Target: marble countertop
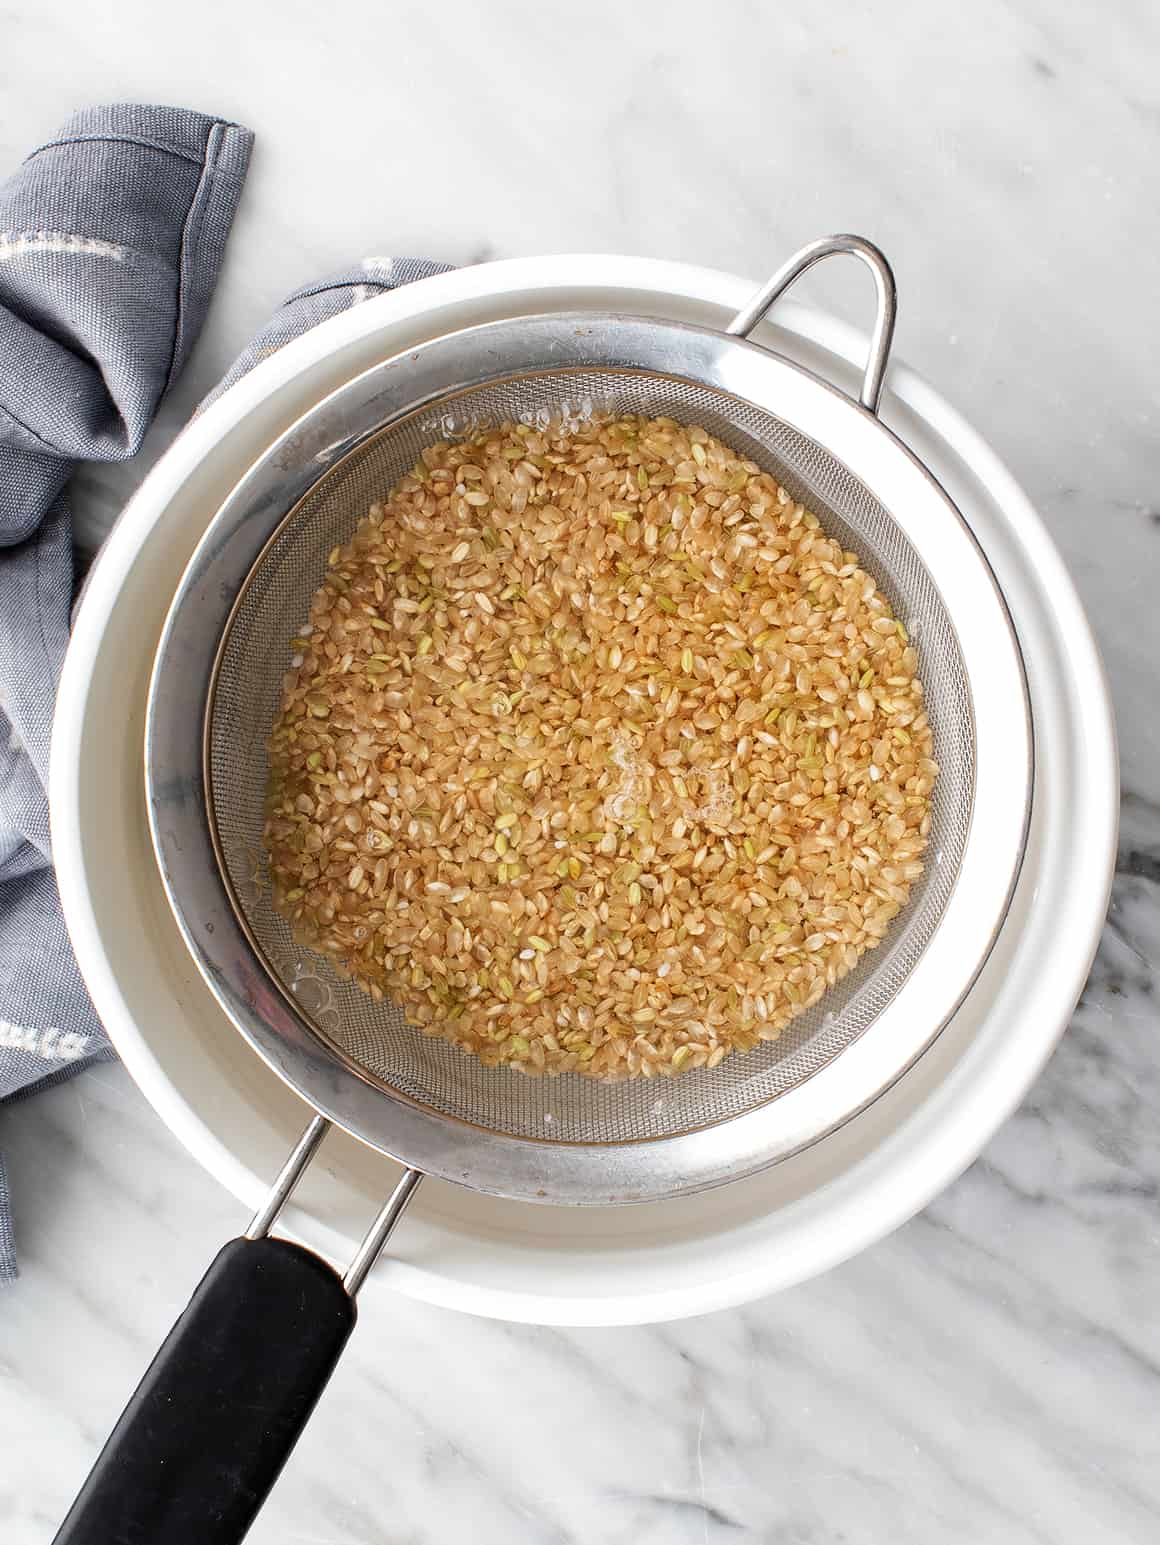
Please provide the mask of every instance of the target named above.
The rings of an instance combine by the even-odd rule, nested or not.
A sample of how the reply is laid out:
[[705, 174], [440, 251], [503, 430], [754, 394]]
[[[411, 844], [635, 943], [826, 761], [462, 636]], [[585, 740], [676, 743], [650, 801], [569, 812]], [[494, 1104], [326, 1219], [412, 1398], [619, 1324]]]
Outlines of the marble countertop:
[[[79, 105], [118, 98], [171, 101], [233, 116], [258, 132], [253, 167], [206, 334], [142, 455], [131, 467], [81, 473], [76, 499], [81, 537], [91, 546], [197, 400], [285, 292], [370, 251], [426, 255], [456, 262], [547, 251], [617, 251], [667, 256], [762, 276], [800, 243], [835, 228], [865, 231], [892, 256], [902, 296], [897, 348], [989, 437], [1041, 507], [1074, 574], [1103, 646], [1119, 718], [1125, 794], [1120, 858], [1111, 913], [1091, 980], [1067, 1037], [1021, 1109], [961, 1180], [904, 1229], [822, 1279], [747, 1308], [656, 1328], [570, 1332], [491, 1323], [380, 1296], [250, 1538], [258, 1545], [365, 1545], [469, 1539], [481, 1545], [681, 1545], [681, 1541], [774, 1545], [1145, 1545], [1160, 1513], [1160, 1023], [1160, 716], [1156, 710], [1160, 557], [1160, 217], [1154, 177], [1160, 131], [1160, 19], [1142, 0], [1101, 9], [1033, 0], [794, 7], [524, 3], [240, 6], [209, 0], [182, 15], [136, 0], [79, 13], [61, 0], [5, 7], [0, 168], [11, 165]], [[0, 1114], [24, 1275], [0, 1296], [0, 1537], [8, 1545], [46, 1542], [150, 1355], [218, 1245], [244, 1224], [243, 1211], [179, 1147], [120, 1069], [108, 1065]], [[804, 293], [857, 321], [864, 316], [863, 275], [812, 276]]]

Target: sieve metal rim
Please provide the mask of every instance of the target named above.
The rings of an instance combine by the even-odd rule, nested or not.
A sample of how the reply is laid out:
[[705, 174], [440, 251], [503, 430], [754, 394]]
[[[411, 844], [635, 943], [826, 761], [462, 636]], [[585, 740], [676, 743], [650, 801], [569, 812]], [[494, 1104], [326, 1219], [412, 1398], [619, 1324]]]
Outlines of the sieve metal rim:
[[[251, 468], [215, 517], [189, 566], [170, 613], [151, 683], [146, 743], [151, 825], [167, 894], [199, 968], [245, 1038], [298, 1093], [356, 1135], [412, 1165], [501, 1194], [559, 1201], [621, 1201], [694, 1189], [750, 1172], [833, 1129], [790, 1120], [789, 1104], [823, 1080], [858, 1090], [858, 1097], [838, 1103], [846, 1120], [900, 1076], [949, 1018], [987, 956], [1017, 876], [1030, 800], [1031, 732], [1018, 643], [990, 569], [959, 514], [931, 475], [878, 419], [802, 368], [757, 347], [706, 329], [644, 319], [579, 313], [494, 323], [432, 341], [367, 371], [306, 414]], [[869, 1032], [806, 1083], [747, 1115], [679, 1137], [586, 1150], [466, 1129], [383, 1090], [349, 1067], [342, 1067], [296, 1014], [270, 998], [271, 979], [236, 952], [246, 944], [211, 850], [218, 891], [202, 885], [192, 908], [187, 863], [200, 803], [188, 760], [174, 754], [174, 705], [164, 698], [178, 671], [188, 677], [193, 654], [176, 621], [222, 602], [211, 593], [242, 527], [269, 516], [273, 488], [285, 512], [288, 484], [302, 482], [296, 498], [370, 434], [434, 401], [488, 379], [521, 377], [538, 366], [545, 369], [641, 369], [726, 392], [792, 424], [834, 454], [834, 432], [846, 438], [839, 458], [855, 478], [868, 455], [871, 466], [886, 454], [894, 481], [943, 531], [973, 571], [976, 593], [997, 626], [990, 653], [999, 679], [1016, 686], [1018, 713], [1007, 694], [1005, 724], [1022, 723], [1025, 755], [1022, 802], [1014, 801], [995, 842], [1009, 854], [990, 887], [993, 904], [972, 969], [955, 977], [959, 992], [939, 995], [940, 1006], [905, 1043], [905, 1059], [868, 1080], [859, 1066]], [[210, 701], [208, 677], [195, 711], [187, 699], [177, 717], [202, 723]], [[371, 426], [351, 435], [355, 405]], [[426, 379], [439, 383], [425, 396], [415, 390]]]

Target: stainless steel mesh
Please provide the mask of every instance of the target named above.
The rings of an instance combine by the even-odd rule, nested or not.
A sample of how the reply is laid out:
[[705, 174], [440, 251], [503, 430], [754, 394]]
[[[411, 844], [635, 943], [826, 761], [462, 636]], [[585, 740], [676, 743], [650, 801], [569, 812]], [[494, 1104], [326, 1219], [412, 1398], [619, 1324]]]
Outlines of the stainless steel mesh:
[[[443, 399], [381, 429], [324, 474], [286, 521], [254, 568], [224, 642], [210, 715], [210, 809], [231, 887], [252, 939], [270, 971], [320, 1038], [372, 1080], [452, 1119], [516, 1136], [576, 1143], [618, 1143], [672, 1136], [728, 1120], [776, 1097], [823, 1067], [872, 1024], [916, 963], [951, 893], [967, 838], [973, 791], [973, 721], [967, 677], [952, 621], [918, 554], [888, 513], [834, 456], [781, 421], [722, 392], [643, 371], [567, 369], [486, 384]], [[460, 438], [500, 422], [579, 418], [593, 411], [635, 412], [699, 424], [779, 478], [874, 575], [916, 644], [941, 774], [935, 786], [927, 870], [883, 944], [776, 1041], [673, 1080], [636, 1080], [607, 1086], [573, 1075], [534, 1079], [506, 1069], [488, 1070], [452, 1045], [408, 1027], [398, 1007], [376, 1003], [317, 956], [297, 945], [270, 902], [261, 843], [267, 770], [265, 743], [278, 706], [291, 637], [301, 630], [331, 547], [348, 540], [361, 517], [414, 463], [421, 448], [437, 440]]]

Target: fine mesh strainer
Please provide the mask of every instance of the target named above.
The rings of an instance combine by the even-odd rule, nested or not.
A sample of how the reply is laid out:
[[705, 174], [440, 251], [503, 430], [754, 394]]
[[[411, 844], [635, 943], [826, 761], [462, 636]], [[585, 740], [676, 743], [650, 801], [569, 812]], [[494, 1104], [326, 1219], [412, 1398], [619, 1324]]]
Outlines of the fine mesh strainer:
[[[817, 241], [789, 261], [724, 332], [644, 318], [587, 313], [518, 317], [438, 338], [369, 370], [311, 410], [255, 464], [213, 519], [180, 584], [159, 648], [150, 694], [145, 765], [155, 848], [169, 899], [194, 958], [223, 1007], [256, 1050], [318, 1112], [244, 1239], [226, 1246], [118, 1427], [73, 1513], [138, 1519], [146, 1508], [150, 1529], [125, 1538], [178, 1540], [171, 1505], [141, 1474], [181, 1455], [183, 1506], [196, 1494], [201, 1539], [240, 1539], [300, 1429], [353, 1322], [353, 1297], [423, 1173], [526, 1201], [599, 1204], [670, 1197], [743, 1176], [822, 1137], [872, 1101], [915, 1060], [955, 1011], [981, 967], [1004, 916], [1023, 852], [1031, 789], [1031, 737], [1022, 663], [1000, 592], [966, 524], [933, 478], [876, 416], [895, 318], [893, 276], [881, 252], [856, 236]], [[487, 1069], [449, 1043], [409, 1028], [396, 1006], [376, 1002], [295, 941], [272, 905], [262, 859], [266, 750], [292, 637], [301, 627], [331, 551], [433, 441], [466, 437], [501, 421], [581, 420], [593, 411], [633, 412], [698, 424], [778, 477], [873, 574], [916, 645], [939, 766], [925, 873], [883, 944], [775, 1042], [674, 1079], [603, 1084], [574, 1075], [532, 1079], [507, 1068]], [[780, 294], [816, 260], [839, 251], [859, 256], [875, 277], [879, 308], [860, 403], [746, 338]], [[267, 1231], [332, 1121], [407, 1166], [346, 1276]], [[233, 1298], [246, 1306], [215, 1355], [192, 1354], [196, 1330]], [[178, 1376], [211, 1404], [192, 1427], [168, 1398]], [[216, 1465], [215, 1425], [247, 1479], [228, 1498]], [[277, 1393], [255, 1396], [252, 1381], [278, 1361]], [[140, 1471], [129, 1501], [125, 1458]], [[206, 1533], [214, 1508], [226, 1523]]]

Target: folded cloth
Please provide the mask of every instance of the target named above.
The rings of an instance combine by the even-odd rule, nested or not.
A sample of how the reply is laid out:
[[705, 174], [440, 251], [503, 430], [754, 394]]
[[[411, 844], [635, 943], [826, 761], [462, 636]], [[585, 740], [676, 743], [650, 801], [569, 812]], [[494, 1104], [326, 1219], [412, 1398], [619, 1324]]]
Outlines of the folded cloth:
[[[132, 456], [161, 398], [188, 355], [203, 319], [246, 170], [253, 137], [246, 130], [193, 112], [120, 105], [79, 114], [0, 191], [0, 1101], [45, 1087], [113, 1053], [88, 1000], [68, 943], [51, 868], [46, 791], [52, 706], [68, 632], [73, 573], [65, 486], [75, 460]], [[449, 269], [447, 265], [406, 258], [367, 257], [359, 266], [295, 292], [235, 362], [202, 408], [278, 347], [342, 310], [396, 286]], [[0, 1164], [0, 1281], [16, 1272], [9, 1193]]]
[[[184, 365], [202, 325], [247, 169], [253, 137], [245, 128], [200, 113], [163, 107], [115, 105], [81, 111], [0, 187], [0, 1099], [46, 1084], [113, 1053], [90, 1005], [69, 947], [51, 867], [46, 791], [53, 702], [67, 640], [74, 578], [67, 483], [78, 459], [124, 460], [137, 450], [160, 400]], [[7, 1185], [0, 1172], [0, 1281], [16, 1271]]]

